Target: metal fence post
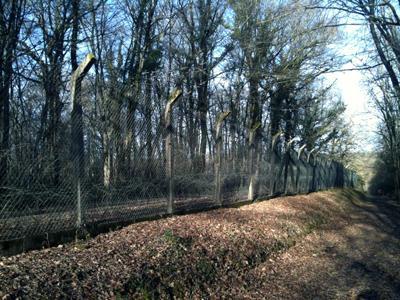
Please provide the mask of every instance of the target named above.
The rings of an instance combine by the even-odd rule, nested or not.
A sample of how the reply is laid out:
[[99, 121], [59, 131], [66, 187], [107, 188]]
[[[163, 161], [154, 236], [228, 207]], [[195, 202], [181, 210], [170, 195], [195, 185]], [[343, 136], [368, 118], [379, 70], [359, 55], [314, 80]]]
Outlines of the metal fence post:
[[270, 161], [270, 175], [269, 173], [270, 179], [269, 183], [270, 187], [270, 196], [272, 196], [275, 194], [276, 178], [274, 170], [276, 170], [276, 165], [275, 167], [276, 161], [276, 157], [275, 148], [277, 144], [277, 140], [279, 136], [283, 135], [283, 134], [280, 130], [279, 132], [275, 134], [272, 138], [271, 146]]
[[171, 116], [173, 107], [176, 102], [182, 95], [182, 91], [176, 88], [171, 94], [168, 101], [166, 105], [164, 117], [165, 126], [166, 134], [165, 144], [166, 154], [166, 171], [168, 183], [168, 189], [169, 191], [167, 205], [167, 213], [172, 214], [174, 209], [173, 200], [174, 191], [173, 190], [173, 152], [172, 137], [173, 129]]
[[[289, 172], [293, 172], [291, 171], [293, 170], [289, 171], [289, 167], [291, 159], [291, 155], [290, 153], [292, 143], [298, 139], [296, 137], [291, 139], [286, 143], [285, 147], [284, 166], [284, 188], [283, 190], [285, 195], [289, 194], [288, 193], [288, 178]], [[291, 174], [291, 178], [292, 176], [294, 174]]]
[[321, 157], [316, 155], [315, 160], [316, 168], [316, 172], [315, 189], [316, 191], [320, 191], [321, 187], [322, 173], [323, 164], [322, 166], [322, 159]]
[[313, 156], [313, 176], [312, 187], [312, 191], [314, 192], [318, 191], [319, 172], [319, 163], [317, 154], [316, 152]]
[[[311, 192], [313, 191], [314, 179], [315, 174], [315, 170], [314, 166], [310, 161], [311, 156], [316, 149], [314, 148], [308, 153], [307, 158], [307, 165], [308, 163], [307, 170], [308, 187], [308, 191], [306, 192]], [[309, 178], [310, 176], [309, 168], [310, 169], [312, 169], [311, 178]]]
[[221, 172], [222, 162], [222, 150], [223, 146], [222, 131], [222, 125], [225, 119], [229, 116], [231, 112], [229, 112], [231, 111], [221, 112], [217, 119], [217, 121], [215, 127], [216, 137], [215, 135], [216, 143], [216, 147], [215, 170], [215, 199], [220, 207], [222, 204], [222, 196], [221, 192], [222, 186]]
[[302, 155], [304, 150], [306, 146], [306, 144], [305, 144], [299, 148], [298, 153], [298, 163], [296, 173], [296, 180], [295, 184], [296, 190], [297, 193], [301, 193], [301, 178], [302, 174], [301, 165], [303, 164]]
[[84, 152], [83, 129], [82, 109], [80, 85], [85, 75], [87, 74], [91, 67], [95, 62], [95, 58], [93, 54], [88, 54], [85, 59], [74, 72], [71, 77], [71, 101], [73, 106], [71, 114], [72, 155], [73, 165], [77, 195], [77, 204], [76, 208], [77, 220], [76, 225], [78, 229], [82, 226], [82, 208], [81, 181], [83, 176], [84, 166]]

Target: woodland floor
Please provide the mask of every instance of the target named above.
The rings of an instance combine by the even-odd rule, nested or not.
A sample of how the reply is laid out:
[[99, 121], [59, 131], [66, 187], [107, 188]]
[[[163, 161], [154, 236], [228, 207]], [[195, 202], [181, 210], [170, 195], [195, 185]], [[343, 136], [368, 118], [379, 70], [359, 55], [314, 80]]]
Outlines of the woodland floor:
[[400, 299], [400, 205], [386, 198], [369, 198], [349, 190], [335, 190], [307, 195], [279, 198], [237, 208], [221, 209], [207, 212], [133, 224], [120, 230], [75, 243], [0, 259], [0, 297], [7, 299], [57, 298], [92, 299], [210, 298], [259, 299]]

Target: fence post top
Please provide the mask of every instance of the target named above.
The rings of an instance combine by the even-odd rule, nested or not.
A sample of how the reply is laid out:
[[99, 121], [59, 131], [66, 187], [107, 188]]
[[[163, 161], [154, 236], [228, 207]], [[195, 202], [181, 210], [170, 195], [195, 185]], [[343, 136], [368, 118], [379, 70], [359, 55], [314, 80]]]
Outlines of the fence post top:
[[174, 89], [170, 95], [168, 101], [167, 105], [172, 106], [176, 103], [176, 101], [180, 98], [182, 94], [182, 90], [178, 89]]
[[171, 110], [173, 106], [176, 102], [182, 95], [182, 90], [178, 89], [174, 89], [170, 95], [168, 99], [168, 101], [166, 105], [164, 118], [165, 118], [166, 121], [169, 117]]
[[278, 131], [274, 136], [273, 134], [272, 141], [272, 149], [274, 149], [276, 144], [277, 139], [278, 137], [283, 135], [284, 134], [283, 131], [279, 130], [281, 131]]
[[[309, 162], [311, 156], [316, 150], [315, 146], [308, 154], [307, 158], [307, 162]], [[316, 155], [315, 153], [314, 156]]]
[[261, 127], [261, 122], [256, 122], [249, 130], [249, 142], [250, 146], [254, 146], [254, 142], [255, 136], [256, 131]]
[[301, 146], [298, 151], [298, 157], [300, 160], [301, 155], [305, 149], [307, 145], [305, 144]]
[[85, 58], [74, 72], [73, 72], [71, 80], [73, 81], [82, 79], [87, 73], [95, 62], [95, 58], [94, 54], [90, 53], [88, 54], [87, 54]]
[[254, 132], [260, 128], [262, 124], [260, 123], [262, 122], [257, 122], [250, 128], [250, 132]]
[[290, 145], [294, 142], [299, 140], [299, 137], [293, 137], [293, 138], [289, 140], [288, 145]]
[[290, 148], [290, 147], [293, 143], [294, 142], [297, 140], [299, 140], [299, 137], [293, 137], [295, 138], [291, 138], [286, 144], [286, 150], [287, 152]]
[[216, 138], [219, 139], [221, 134], [221, 128], [222, 124], [227, 117], [231, 114], [231, 111], [225, 111], [223, 112], [222, 112], [218, 115], [217, 120], [215, 126]]
[[223, 111], [225, 112], [221, 112], [218, 117], [217, 121], [217, 125], [221, 124], [231, 113], [231, 111]]
[[273, 140], [279, 138], [277, 137], [283, 135], [283, 131], [279, 130], [274, 136], [273, 134]]

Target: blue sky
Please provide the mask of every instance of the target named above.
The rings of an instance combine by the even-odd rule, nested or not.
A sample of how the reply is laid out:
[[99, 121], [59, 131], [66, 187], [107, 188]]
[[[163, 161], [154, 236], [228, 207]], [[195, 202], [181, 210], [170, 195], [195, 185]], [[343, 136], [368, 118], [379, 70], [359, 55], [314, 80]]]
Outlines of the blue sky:
[[[353, 70], [333, 73], [325, 75], [328, 81], [335, 81], [337, 90], [341, 95], [343, 100], [347, 106], [346, 114], [346, 118], [351, 122], [353, 131], [357, 137], [357, 148], [361, 151], [373, 151], [378, 119], [367, 93], [367, 88], [364, 83], [365, 75], [362, 71]], [[361, 53], [365, 51], [365, 43], [360, 39], [367, 34], [360, 26], [345, 26], [343, 29], [345, 36], [342, 42], [337, 45], [339, 54], [345, 56], [347, 63], [340, 68], [342, 69], [351, 69], [361, 64], [363, 58]]]

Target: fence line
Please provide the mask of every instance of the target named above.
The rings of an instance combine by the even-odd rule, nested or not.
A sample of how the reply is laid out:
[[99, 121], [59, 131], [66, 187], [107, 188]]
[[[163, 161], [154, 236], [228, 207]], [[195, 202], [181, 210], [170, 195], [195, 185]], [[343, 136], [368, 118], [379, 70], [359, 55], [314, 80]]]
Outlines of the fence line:
[[[270, 139], [263, 137], [261, 123], [248, 130], [247, 136], [238, 137], [227, 125], [232, 112], [228, 111], [218, 113], [210, 132], [206, 157], [202, 157], [199, 150], [203, 145], [197, 131], [192, 132], [196, 125], [191, 123], [193, 119], [182, 120], [182, 114], [178, 113], [186, 108], [181, 90], [177, 89], [172, 92], [165, 107], [161, 107], [151, 101], [151, 87], [145, 89], [144, 103], [137, 102], [127, 87], [119, 88], [117, 83], [112, 84], [101, 97], [83, 80], [94, 62], [94, 57], [89, 55], [74, 74], [71, 81], [71, 98], [73, 106], [69, 120], [65, 121], [70, 131], [70, 141], [67, 134], [58, 136], [58, 143], [52, 143], [50, 149], [36, 149], [32, 143], [20, 143], [13, 149], [14, 153], [0, 153], [6, 156], [10, 167], [5, 180], [0, 184], [0, 242], [43, 234], [76, 229], [93, 224], [129, 221], [146, 217], [227, 205], [285, 194], [301, 194], [336, 187], [354, 187], [358, 184], [356, 174], [339, 163], [325, 158], [322, 154], [315, 153], [315, 149], [307, 150], [305, 145], [294, 146], [297, 139], [293, 138], [285, 144], [280, 131]], [[130, 96], [129, 107], [124, 107], [118, 99]]]

